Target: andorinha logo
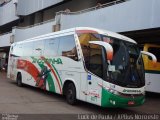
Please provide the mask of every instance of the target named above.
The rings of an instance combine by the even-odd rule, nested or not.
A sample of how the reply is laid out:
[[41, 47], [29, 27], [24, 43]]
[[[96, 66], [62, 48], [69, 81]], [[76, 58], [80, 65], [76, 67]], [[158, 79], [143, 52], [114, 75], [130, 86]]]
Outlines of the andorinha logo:
[[131, 92], [140, 93], [142, 91], [138, 90], [130, 90], [124, 89], [123, 92]]
[[43, 59], [39, 58], [31, 57], [33, 61], [32, 62], [32, 63], [45, 64], [43, 63], [47, 62], [51, 64], [63, 64], [61, 59], [59, 58], [45, 58]]

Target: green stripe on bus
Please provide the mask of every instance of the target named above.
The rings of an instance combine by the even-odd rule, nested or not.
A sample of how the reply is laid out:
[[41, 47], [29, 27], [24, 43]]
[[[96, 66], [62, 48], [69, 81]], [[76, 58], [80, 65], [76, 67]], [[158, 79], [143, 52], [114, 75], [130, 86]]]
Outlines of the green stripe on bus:
[[[49, 88], [49, 91], [53, 92], [57, 92], [55, 90], [55, 87], [53, 79], [51, 75], [51, 73], [49, 73], [47, 79], [48, 84]], [[45, 66], [43, 64], [38, 64], [41, 68], [41, 69]]]
[[160, 74], [160, 71], [152, 70], [145, 70], [145, 73], [151, 73], [156, 74]]
[[56, 72], [57, 75], [60, 81], [62, 87], [62, 81], [60, 76], [57, 70], [53, 64], [52, 65], [52, 66]]

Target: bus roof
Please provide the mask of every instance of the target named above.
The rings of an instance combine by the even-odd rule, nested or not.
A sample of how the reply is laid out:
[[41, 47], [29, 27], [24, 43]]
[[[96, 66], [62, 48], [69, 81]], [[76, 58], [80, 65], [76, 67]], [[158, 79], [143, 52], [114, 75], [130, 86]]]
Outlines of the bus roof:
[[27, 39], [19, 42], [14, 42], [17, 43], [22, 43], [32, 41], [36, 41], [36, 40], [45, 38], [55, 36], [53, 35], [58, 35], [68, 33], [74, 33], [78, 31], [90, 31], [94, 32], [93, 31], [99, 34], [101, 34], [105, 35], [119, 39], [133, 43], [137, 44], [136, 41], [135, 41], [132, 39], [127, 37], [114, 32], [109, 31], [95, 28], [87, 27], [74, 27], [76, 28], [72, 28], [68, 29], [55, 32], [39, 36]]
[[106, 35], [112, 37], [126, 41], [137, 44], [136, 41], [135, 41], [132, 39], [128, 37], [121, 35], [117, 33], [106, 30], [94, 28], [88, 27], [78, 27], [74, 29], [79, 30], [88, 30], [95, 31], [100, 34]]

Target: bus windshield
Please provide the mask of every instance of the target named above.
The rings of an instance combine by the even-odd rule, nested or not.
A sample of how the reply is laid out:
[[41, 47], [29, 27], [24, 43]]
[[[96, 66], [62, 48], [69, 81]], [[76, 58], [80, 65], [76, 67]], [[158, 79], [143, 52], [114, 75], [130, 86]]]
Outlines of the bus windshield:
[[[145, 83], [144, 78], [144, 68], [142, 59], [139, 48], [136, 44], [132, 43], [126, 41], [111, 37], [102, 35], [95, 33], [82, 33], [78, 35], [81, 46], [84, 58], [84, 63], [87, 70], [92, 73], [111, 83], [124, 87], [133, 88], [140, 87], [144, 86]], [[105, 50], [102, 46], [91, 44], [89, 44], [89, 41], [103, 41], [109, 43], [113, 48], [113, 58], [111, 61], [106, 59], [105, 54]]]
[[144, 86], [145, 82], [144, 81], [144, 68], [142, 59], [139, 48], [138, 47], [136, 44], [125, 41], [116, 38], [106, 37], [108, 36], [103, 36], [103, 41], [109, 42], [112, 45], [113, 49], [113, 57], [112, 61], [107, 61], [108, 66], [107, 73], [108, 81], [121, 86], [131, 88], [140, 87]]

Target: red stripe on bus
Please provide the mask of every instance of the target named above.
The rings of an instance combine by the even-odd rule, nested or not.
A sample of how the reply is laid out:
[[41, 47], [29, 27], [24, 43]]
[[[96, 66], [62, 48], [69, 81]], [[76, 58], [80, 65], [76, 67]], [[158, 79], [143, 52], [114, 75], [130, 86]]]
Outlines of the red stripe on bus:
[[55, 72], [50, 64], [46, 61], [44, 57], [41, 57], [45, 62], [51, 70], [55, 77], [58, 84], [59, 90], [60, 88], [60, 92], [62, 95], [62, 90], [60, 85], [59, 80]]
[[36, 67], [35, 65], [30, 62], [26, 60], [18, 60], [18, 63], [17, 68], [20, 69], [21, 69], [27, 72], [33, 77], [35, 81], [37, 81], [37, 77], [40, 72], [39, 71]]

